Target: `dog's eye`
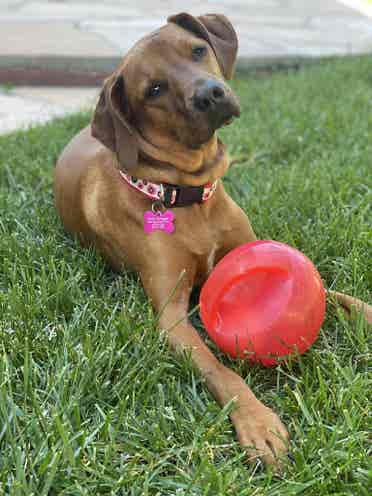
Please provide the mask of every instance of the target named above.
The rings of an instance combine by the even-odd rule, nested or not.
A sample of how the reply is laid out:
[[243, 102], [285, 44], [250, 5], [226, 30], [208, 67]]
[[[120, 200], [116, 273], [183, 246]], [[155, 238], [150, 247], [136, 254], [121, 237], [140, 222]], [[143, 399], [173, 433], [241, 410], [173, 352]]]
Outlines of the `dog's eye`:
[[207, 52], [207, 48], [204, 46], [197, 46], [192, 49], [192, 56], [195, 61], [201, 60], [205, 55]]
[[148, 88], [146, 94], [146, 98], [155, 98], [159, 96], [165, 92], [168, 86], [164, 83], [159, 82], [155, 82]]

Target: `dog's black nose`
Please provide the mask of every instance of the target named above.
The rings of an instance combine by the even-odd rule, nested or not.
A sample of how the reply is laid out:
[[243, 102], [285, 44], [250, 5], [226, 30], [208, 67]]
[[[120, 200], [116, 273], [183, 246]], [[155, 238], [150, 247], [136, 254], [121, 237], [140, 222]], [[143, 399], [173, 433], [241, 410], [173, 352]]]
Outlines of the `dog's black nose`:
[[196, 90], [193, 97], [194, 105], [199, 111], [205, 112], [211, 110], [219, 104], [223, 102], [226, 96], [224, 88], [221, 83], [212, 79], [208, 79], [204, 80]]

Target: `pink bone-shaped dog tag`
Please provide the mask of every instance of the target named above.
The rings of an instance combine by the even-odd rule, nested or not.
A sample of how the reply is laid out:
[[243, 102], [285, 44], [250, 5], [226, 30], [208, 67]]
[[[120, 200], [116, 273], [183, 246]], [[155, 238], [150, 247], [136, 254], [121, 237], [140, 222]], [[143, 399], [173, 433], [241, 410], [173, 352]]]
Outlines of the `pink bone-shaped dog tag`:
[[161, 230], [166, 232], [169, 234], [173, 233], [175, 229], [173, 222], [175, 217], [172, 211], [168, 210], [164, 212], [158, 212], [146, 211], [144, 214], [144, 230], [147, 234], [157, 230]]

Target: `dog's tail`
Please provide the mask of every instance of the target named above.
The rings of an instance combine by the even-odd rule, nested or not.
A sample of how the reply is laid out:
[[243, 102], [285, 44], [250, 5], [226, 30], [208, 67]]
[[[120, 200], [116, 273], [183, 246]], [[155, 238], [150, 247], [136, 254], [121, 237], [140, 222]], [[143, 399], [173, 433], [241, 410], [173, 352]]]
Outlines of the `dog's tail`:
[[342, 308], [347, 315], [351, 316], [353, 309], [363, 314], [367, 322], [372, 326], [372, 306], [356, 298], [339, 292], [328, 290], [327, 293], [331, 300], [336, 301]]

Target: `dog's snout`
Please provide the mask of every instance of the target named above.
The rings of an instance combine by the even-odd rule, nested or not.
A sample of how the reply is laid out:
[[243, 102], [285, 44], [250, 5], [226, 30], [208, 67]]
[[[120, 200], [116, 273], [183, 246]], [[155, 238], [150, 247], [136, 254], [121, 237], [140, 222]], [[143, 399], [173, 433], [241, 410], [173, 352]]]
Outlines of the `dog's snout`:
[[203, 113], [202, 121], [207, 121], [210, 130], [214, 131], [222, 126], [230, 123], [234, 117], [239, 117], [240, 113], [239, 101], [229, 88], [222, 82], [213, 78], [197, 80], [192, 100], [192, 104], [197, 113]]
[[224, 100], [226, 96], [225, 91], [222, 85], [217, 81], [210, 79], [203, 82], [195, 91], [193, 99], [195, 107], [200, 111], [205, 112], [209, 110]]

